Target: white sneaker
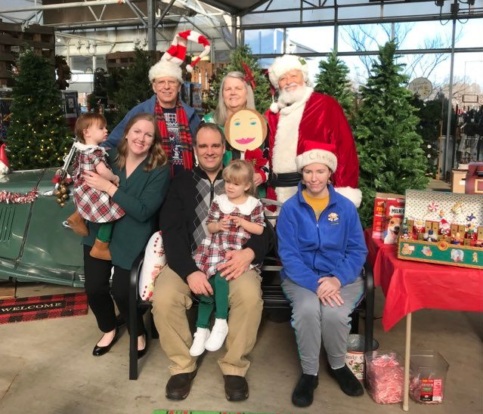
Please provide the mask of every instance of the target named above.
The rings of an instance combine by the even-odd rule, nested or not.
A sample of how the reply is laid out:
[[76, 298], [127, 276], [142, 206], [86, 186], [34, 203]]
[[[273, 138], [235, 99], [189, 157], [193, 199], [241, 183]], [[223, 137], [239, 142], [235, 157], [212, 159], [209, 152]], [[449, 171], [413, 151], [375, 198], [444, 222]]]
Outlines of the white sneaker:
[[228, 333], [228, 325], [226, 319], [220, 319], [216, 318], [215, 322], [210, 335], [205, 344], [206, 350], [211, 351], [216, 351], [221, 348], [225, 340]]
[[193, 343], [191, 347], [189, 352], [191, 356], [198, 356], [202, 354], [205, 350], [205, 344], [210, 335], [210, 330], [206, 328], [197, 328], [197, 329], [194, 335]]

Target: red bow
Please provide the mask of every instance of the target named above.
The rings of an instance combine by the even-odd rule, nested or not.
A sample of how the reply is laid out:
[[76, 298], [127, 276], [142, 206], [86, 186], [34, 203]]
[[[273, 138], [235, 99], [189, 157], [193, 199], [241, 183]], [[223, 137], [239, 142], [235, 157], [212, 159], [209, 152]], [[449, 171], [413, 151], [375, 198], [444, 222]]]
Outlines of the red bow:
[[248, 65], [243, 62], [240, 64], [242, 64], [245, 74], [244, 80], [249, 84], [250, 84], [253, 90], [254, 90], [256, 86], [255, 79], [251, 70]]

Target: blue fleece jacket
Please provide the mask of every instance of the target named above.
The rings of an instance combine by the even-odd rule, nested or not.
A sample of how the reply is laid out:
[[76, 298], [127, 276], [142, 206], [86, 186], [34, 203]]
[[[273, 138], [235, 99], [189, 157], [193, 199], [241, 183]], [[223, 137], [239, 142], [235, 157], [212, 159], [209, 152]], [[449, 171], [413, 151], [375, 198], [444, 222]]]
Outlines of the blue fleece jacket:
[[[115, 148], [123, 137], [123, 133], [127, 123], [132, 117], [140, 113], [145, 113], [154, 114], [156, 99], [157, 99], [155, 94], [151, 98], [137, 105], [129, 111], [123, 119], [113, 130], [109, 135], [107, 140], [105, 141], [104, 145], [109, 148]], [[195, 109], [182, 102], [182, 106], [186, 112], [191, 135], [193, 138], [201, 121]]]
[[278, 241], [278, 251], [283, 267], [281, 274], [282, 279], [287, 277], [295, 283], [312, 291], [317, 292], [319, 278], [323, 276], [333, 276], [338, 278], [342, 286], [352, 283], [360, 274], [367, 255], [367, 249], [364, 238], [363, 231], [356, 208], [350, 200], [336, 192], [332, 186], [328, 186], [330, 196], [328, 205], [317, 220], [313, 210], [303, 197], [301, 183], [298, 192], [283, 204], [276, 226]]

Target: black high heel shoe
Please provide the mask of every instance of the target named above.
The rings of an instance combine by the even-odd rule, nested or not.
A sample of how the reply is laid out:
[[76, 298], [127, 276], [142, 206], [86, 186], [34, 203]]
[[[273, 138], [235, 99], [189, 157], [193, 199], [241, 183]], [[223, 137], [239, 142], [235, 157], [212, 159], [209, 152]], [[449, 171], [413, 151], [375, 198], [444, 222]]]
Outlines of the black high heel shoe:
[[144, 333], [145, 341], [145, 345], [144, 349], [140, 350], [137, 351], [138, 360], [139, 359], [140, 359], [146, 355], [148, 348], [148, 338], [146, 333]]
[[105, 346], [99, 346], [96, 344], [93, 350], [92, 354], [95, 356], [101, 356], [109, 352], [111, 348], [117, 341], [119, 337], [119, 330], [117, 326], [116, 328], [114, 337], [109, 345]]

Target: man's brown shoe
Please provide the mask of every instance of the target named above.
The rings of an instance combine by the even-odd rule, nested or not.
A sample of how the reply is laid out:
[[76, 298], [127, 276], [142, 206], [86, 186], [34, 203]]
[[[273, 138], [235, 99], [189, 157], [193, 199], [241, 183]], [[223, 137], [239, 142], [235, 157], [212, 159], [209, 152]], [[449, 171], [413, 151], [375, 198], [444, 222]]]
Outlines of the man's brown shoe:
[[227, 400], [232, 401], [243, 401], [247, 399], [249, 394], [248, 384], [245, 377], [232, 375], [224, 375], [225, 388], [225, 392]]
[[166, 398], [172, 400], [184, 400], [189, 395], [191, 387], [192, 382], [196, 375], [197, 371], [196, 370], [190, 373], [183, 373], [174, 375], [170, 377], [166, 386]]

